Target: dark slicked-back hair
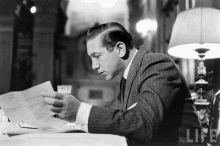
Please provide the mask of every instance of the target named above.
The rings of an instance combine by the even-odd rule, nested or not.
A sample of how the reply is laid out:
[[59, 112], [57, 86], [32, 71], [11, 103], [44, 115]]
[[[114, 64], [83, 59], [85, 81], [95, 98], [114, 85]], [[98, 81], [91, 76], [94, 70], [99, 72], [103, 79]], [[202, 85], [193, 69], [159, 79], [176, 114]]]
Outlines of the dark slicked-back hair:
[[120, 24], [116, 22], [109, 22], [111, 23], [106, 23], [93, 27], [87, 32], [86, 41], [87, 42], [95, 38], [100, 35], [103, 44], [102, 45], [107, 48], [108, 51], [112, 51], [113, 47], [118, 43], [116, 42], [123, 42], [128, 50], [132, 49], [134, 46], [132, 37], [124, 27]]

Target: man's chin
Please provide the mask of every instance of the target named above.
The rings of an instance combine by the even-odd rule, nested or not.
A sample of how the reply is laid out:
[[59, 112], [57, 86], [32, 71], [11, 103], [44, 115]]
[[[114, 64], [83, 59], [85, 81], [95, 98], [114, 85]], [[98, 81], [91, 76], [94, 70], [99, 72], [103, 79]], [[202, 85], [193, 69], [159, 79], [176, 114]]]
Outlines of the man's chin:
[[105, 76], [105, 80], [109, 80], [107, 81], [112, 80], [112, 76], [107, 76], [109, 75]]

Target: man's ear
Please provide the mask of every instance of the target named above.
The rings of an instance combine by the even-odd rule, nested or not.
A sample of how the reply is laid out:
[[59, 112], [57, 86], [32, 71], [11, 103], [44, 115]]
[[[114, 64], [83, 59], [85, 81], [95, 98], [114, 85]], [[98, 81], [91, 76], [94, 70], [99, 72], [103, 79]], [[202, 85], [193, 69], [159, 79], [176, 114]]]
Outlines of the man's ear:
[[126, 47], [124, 43], [122, 42], [117, 42], [116, 46], [115, 44], [117, 50], [119, 54], [119, 57], [123, 58], [125, 56], [127, 49], [126, 51]]

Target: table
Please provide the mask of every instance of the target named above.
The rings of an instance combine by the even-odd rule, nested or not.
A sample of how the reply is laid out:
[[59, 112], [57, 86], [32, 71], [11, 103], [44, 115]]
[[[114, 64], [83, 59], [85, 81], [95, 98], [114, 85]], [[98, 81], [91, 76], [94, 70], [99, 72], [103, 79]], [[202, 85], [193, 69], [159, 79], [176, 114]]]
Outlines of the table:
[[120, 136], [105, 134], [99, 134], [79, 133], [32, 133], [30, 134], [26, 134], [10, 137], [4, 137], [4, 136], [0, 138], [0, 145], [3, 146], [75, 146], [73, 145], [82, 146], [88, 146], [86, 145], [93, 146], [127, 146], [127, 144], [125, 138]]
[[[127, 146], [127, 143], [125, 137], [115, 135], [107, 134], [100, 134], [80, 133], [58, 133], [50, 132], [42, 133], [32, 132], [34, 133], [29, 133], [13, 136], [4, 135], [1, 133], [0, 136], [0, 146], [76, 146], [74, 145], [81, 146], [88, 146], [86, 145], [93, 146]], [[0, 133], [1, 131], [1, 129], [0, 128]]]

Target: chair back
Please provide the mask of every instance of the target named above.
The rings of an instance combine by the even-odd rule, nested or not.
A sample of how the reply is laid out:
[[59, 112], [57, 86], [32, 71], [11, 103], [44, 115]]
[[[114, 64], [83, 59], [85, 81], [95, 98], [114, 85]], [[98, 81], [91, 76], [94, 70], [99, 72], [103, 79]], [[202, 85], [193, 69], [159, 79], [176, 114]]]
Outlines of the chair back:
[[216, 145], [220, 145], [220, 134], [219, 136], [220, 132], [220, 92], [218, 92], [218, 93], [214, 95], [214, 97], [211, 107], [210, 115], [209, 126], [207, 138], [208, 138], [209, 143]]

